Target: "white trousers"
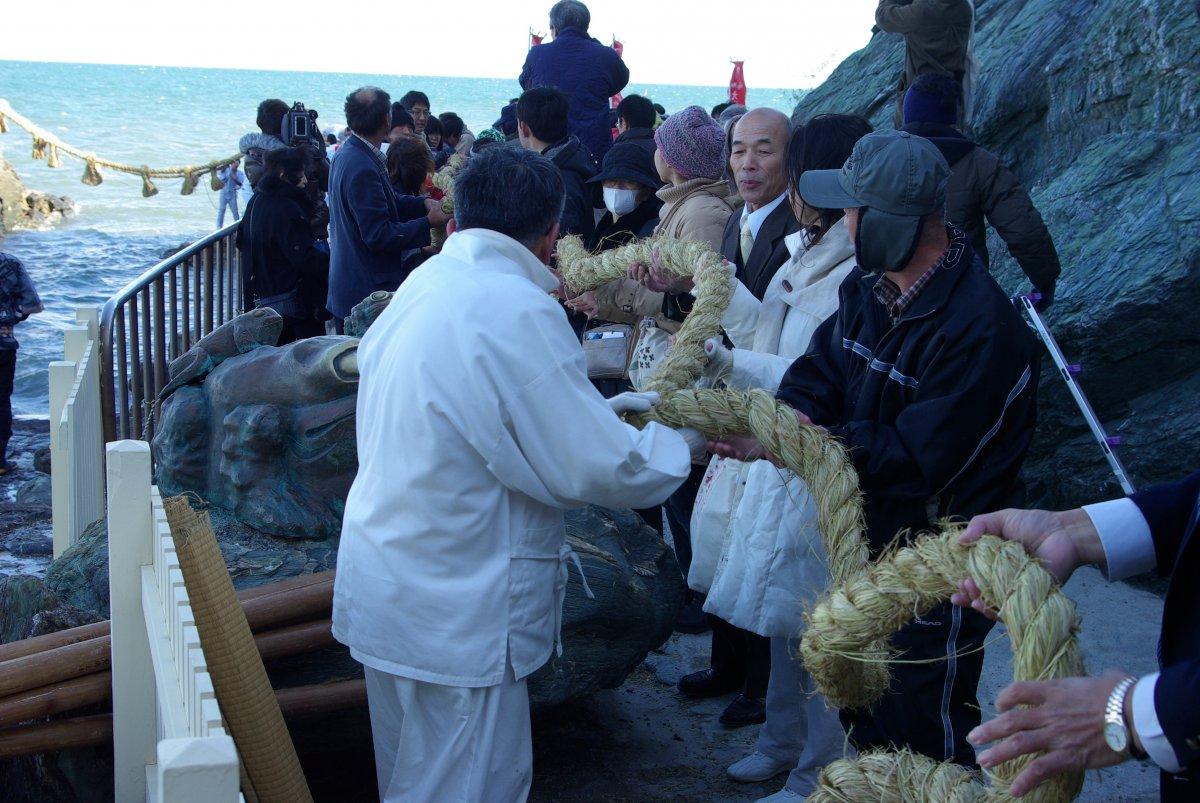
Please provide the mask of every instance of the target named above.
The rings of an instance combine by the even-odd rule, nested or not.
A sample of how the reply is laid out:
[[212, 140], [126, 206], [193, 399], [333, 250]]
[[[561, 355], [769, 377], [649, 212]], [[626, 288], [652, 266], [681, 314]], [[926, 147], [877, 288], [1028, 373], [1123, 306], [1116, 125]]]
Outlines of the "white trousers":
[[828, 709], [824, 698], [816, 691], [815, 682], [796, 655], [799, 645], [799, 640], [773, 637], [771, 641], [771, 671], [766, 700], [766, 720], [759, 733], [756, 750], [773, 759], [795, 765], [784, 787], [805, 798], [815, 789], [820, 771], [825, 765], [843, 757], [845, 734], [836, 710]]
[[510, 670], [502, 684], [481, 688], [454, 687], [422, 682], [364, 667], [374, 746], [380, 800], [384, 803], [424, 803], [428, 801], [463, 803], [523, 803], [529, 794], [532, 778], [532, 760], [529, 704], [526, 680], [517, 681]]

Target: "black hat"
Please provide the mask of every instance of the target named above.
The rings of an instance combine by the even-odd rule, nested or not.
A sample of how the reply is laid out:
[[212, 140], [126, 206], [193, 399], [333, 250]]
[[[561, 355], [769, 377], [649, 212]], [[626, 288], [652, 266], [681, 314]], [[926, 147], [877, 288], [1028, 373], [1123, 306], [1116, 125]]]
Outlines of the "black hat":
[[656, 190], [664, 184], [659, 177], [650, 152], [638, 144], [626, 142], [616, 144], [605, 154], [601, 171], [587, 183], [597, 183], [607, 180], [627, 180]]

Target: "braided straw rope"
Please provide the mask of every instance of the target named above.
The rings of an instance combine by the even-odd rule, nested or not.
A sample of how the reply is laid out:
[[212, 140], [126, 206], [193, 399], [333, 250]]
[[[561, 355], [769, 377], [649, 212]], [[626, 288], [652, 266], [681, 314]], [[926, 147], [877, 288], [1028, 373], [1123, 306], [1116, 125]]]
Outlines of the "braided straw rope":
[[[456, 176], [466, 164], [468, 158], [462, 154], [454, 154], [441, 169], [434, 173], [431, 181], [434, 186], [444, 193], [441, 205], [442, 211], [449, 216], [454, 214], [454, 181]], [[438, 227], [431, 230], [431, 245], [439, 251], [446, 238], [446, 227]]]
[[7, 100], [0, 98], [0, 134], [7, 131], [6, 121], [10, 120], [33, 137], [32, 159], [46, 159], [49, 167], [56, 168], [60, 166], [58, 151], [85, 161], [85, 169], [81, 181], [90, 186], [97, 186], [102, 180], [98, 166], [142, 177], [143, 181], [142, 193], [145, 198], [154, 195], [158, 192], [150, 178], [185, 178], [181, 193], [188, 196], [193, 191], [199, 176], [210, 171], [214, 190], [219, 188], [216, 170], [243, 157], [240, 153], [198, 165], [153, 168], [122, 163], [102, 158], [65, 143], [53, 134], [43, 129], [13, 109]]
[[[941, 533], [919, 537], [908, 548], [898, 549], [831, 590], [810, 614], [800, 649], [804, 662], [830, 703], [840, 707], [861, 707], [873, 701], [842, 677], [857, 661], [850, 657], [951, 597], [962, 577], [973, 577], [978, 584], [985, 602], [998, 610], [1007, 627], [1013, 650], [1014, 680], [1042, 680], [1083, 675], [1083, 661], [1075, 638], [1080, 624], [1074, 606], [1036, 559], [1029, 556], [1021, 545], [989, 536], [968, 547], [957, 543], [962, 527], [950, 526]], [[967, 772], [911, 753], [874, 753], [853, 761], [836, 761], [823, 771], [819, 790], [808, 798], [811, 803], [874, 800], [1012, 800], [1006, 788], [1035, 756], [1004, 763], [989, 773], [990, 789], [975, 783]], [[1071, 800], [1082, 789], [1082, 774], [1070, 774], [1051, 779], [1024, 798], [1038, 803]]]
[[[856, 473], [843, 446], [820, 428], [801, 426], [790, 408], [765, 391], [687, 390], [700, 376], [707, 359], [703, 346], [707, 339], [721, 335], [721, 318], [732, 296], [732, 280], [723, 258], [704, 243], [654, 237], [591, 256], [577, 236], [560, 239], [557, 248], [559, 270], [573, 292], [585, 292], [627, 275], [629, 265], [639, 262], [650, 265], [656, 253], [661, 266], [675, 276], [691, 276], [695, 284], [696, 303], [676, 336], [675, 343], [646, 388], [660, 393], [663, 399], [649, 414], [630, 418], [638, 426], [654, 420], [672, 427], [692, 427], [710, 437], [753, 434], [810, 488], [818, 507], [818, 526], [825, 544], [831, 574], [839, 582], [862, 570], [869, 557], [863, 536], [862, 501]], [[854, 670], [860, 681], [886, 687], [886, 667], [860, 662]]]

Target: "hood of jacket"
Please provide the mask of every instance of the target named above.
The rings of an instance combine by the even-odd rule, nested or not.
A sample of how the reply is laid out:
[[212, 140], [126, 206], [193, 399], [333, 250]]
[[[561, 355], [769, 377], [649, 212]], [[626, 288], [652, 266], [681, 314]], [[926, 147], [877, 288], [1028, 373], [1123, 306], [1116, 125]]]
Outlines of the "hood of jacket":
[[251, 148], [257, 148], [267, 151], [277, 150], [287, 146], [279, 137], [259, 132], [252, 132], [244, 135], [239, 141], [239, 149], [243, 154], [247, 154]]
[[702, 192], [725, 202], [731, 206], [735, 206], [739, 196], [730, 193], [728, 184], [722, 179], [694, 178], [677, 185], [667, 185], [657, 191], [657, 196], [666, 204], [676, 204], [695, 193]]
[[560, 170], [574, 172], [580, 175], [585, 181], [593, 176], [598, 172], [589, 152], [575, 135], [570, 135], [564, 140], [544, 150], [543, 155], [550, 159]]
[[922, 122], [912, 122], [903, 126], [902, 130], [929, 140], [938, 148], [948, 163], [952, 167], [976, 148], [976, 144], [957, 129], [952, 126], [943, 124]]

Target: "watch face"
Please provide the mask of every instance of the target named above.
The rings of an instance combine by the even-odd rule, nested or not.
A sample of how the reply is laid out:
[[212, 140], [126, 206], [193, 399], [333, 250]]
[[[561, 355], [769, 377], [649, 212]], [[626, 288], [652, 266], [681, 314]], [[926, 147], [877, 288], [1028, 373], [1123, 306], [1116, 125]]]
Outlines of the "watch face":
[[1126, 750], [1128, 742], [1128, 735], [1126, 729], [1122, 724], [1110, 722], [1105, 724], [1104, 734], [1105, 740], [1110, 749], [1117, 753], [1121, 753]]

